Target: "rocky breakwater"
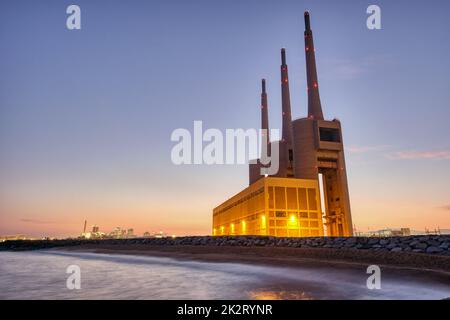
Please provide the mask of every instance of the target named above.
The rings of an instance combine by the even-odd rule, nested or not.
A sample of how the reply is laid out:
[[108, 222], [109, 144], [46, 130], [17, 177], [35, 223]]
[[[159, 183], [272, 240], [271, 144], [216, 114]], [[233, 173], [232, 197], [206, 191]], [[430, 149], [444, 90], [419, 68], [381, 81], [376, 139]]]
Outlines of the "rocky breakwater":
[[116, 239], [82, 240], [76, 239], [59, 240], [11, 241], [7, 241], [0, 243], [0, 250], [12, 250], [16, 251], [25, 250], [31, 250], [61, 247], [91, 245], [137, 245], [160, 246], [237, 246], [250, 247], [254, 246], [277, 247], [318, 248], [326, 248], [344, 250], [365, 250], [389, 252], [406, 252], [450, 256], [450, 235], [427, 235], [425, 236], [391, 237], [324, 237], [296, 238], [261, 236], [201, 236], [183, 237]]

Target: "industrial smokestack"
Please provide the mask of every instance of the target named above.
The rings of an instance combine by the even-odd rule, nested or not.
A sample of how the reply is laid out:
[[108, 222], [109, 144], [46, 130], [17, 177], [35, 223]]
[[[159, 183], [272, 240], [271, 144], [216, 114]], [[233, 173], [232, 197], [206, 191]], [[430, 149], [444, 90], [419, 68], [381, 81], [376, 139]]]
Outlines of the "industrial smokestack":
[[281, 67], [281, 79], [282, 101], [282, 143], [286, 145], [288, 149], [292, 149], [293, 134], [292, 133], [292, 121], [291, 110], [290, 95], [289, 86], [288, 71], [288, 67], [286, 63], [286, 52], [283, 47], [281, 50], [281, 58], [282, 62]]
[[[269, 122], [268, 117], [268, 102], [266, 90], [266, 83], [265, 79], [262, 79], [262, 83], [261, 104], [261, 123], [262, 135], [262, 139], [261, 159], [270, 156], [271, 152], [270, 143]], [[262, 168], [266, 165], [260, 164]]]
[[308, 10], [307, 12], [306, 10], [304, 15], [305, 25], [305, 29], [306, 31], [310, 31], [311, 30], [310, 27], [310, 18]]
[[305, 42], [305, 48], [306, 62], [307, 78], [308, 100], [308, 117], [318, 120], [322, 120], [324, 119], [322, 110], [321, 105], [319, 93], [317, 72], [316, 68], [315, 53], [312, 31], [310, 25], [310, 16], [308, 11], [304, 12], [305, 30], [304, 34]]
[[268, 109], [268, 103], [266, 89], [266, 80], [262, 78], [262, 82], [261, 103], [261, 129], [266, 130], [267, 136], [267, 142], [269, 142], [269, 138], [270, 138], [269, 134], [269, 130]]
[[[267, 134], [266, 144], [262, 144], [261, 156], [265, 155], [270, 157], [270, 137], [269, 132], [268, 109], [268, 102], [266, 88], [266, 80], [262, 78], [261, 85], [261, 129], [266, 131], [262, 131], [262, 138], [264, 138], [264, 134]], [[249, 163], [249, 186], [261, 178], [261, 168], [265, 166], [260, 162], [258, 158], [256, 163]]]
[[86, 233], [87, 221], [86, 219], [84, 223], [83, 233]]

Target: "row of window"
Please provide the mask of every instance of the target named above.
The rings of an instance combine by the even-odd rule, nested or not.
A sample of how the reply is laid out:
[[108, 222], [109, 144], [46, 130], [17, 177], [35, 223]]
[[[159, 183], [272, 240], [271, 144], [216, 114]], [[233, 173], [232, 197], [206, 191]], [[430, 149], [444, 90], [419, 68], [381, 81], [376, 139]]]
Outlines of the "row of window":
[[283, 237], [315, 237], [320, 236], [322, 235], [319, 229], [314, 230], [312, 229], [299, 229], [301, 230], [295, 229], [269, 229], [268, 235], [272, 236]]
[[297, 218], [298, 219], [320, 219], [319, 213], [315, 211], [309, 212], [299, 212], [301, 213], [293, 212], [276, 211], [276, 212], [270, 211], [272, 212], [269, 212], [269, 217], [272, 218], [288, 218], [293, 216]]
[[288, 220], [269, 220], [269, 227], [294, 228], [318, 228], [319, 226], [319, 221], [315, 221], [299, 220], [300, 221], [296, 220], [286, 219]]
[[317, 210], [317, 194], [316, 189], [312, 188], [304, 188], [282, 187], [269, 187], [269, 208], [272, 209], [304, 210]]
[[236, 201], [222, 209], [217, 211], [213, 213], [213, 215], [217, 215], [229, 210], [240, 205], [245, 204], [250, 200], [252, 200], [256, 198], [256, 197], [264, 192], [264, 188], [260, 188], [259, 190], [255, 191]]

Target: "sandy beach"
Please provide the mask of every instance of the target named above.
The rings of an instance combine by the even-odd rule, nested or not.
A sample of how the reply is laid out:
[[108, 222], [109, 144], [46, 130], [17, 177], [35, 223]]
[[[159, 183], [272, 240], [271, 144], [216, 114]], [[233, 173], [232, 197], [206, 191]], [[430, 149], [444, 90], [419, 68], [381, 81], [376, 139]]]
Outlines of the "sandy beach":
[[366, 269], [370, 265], [374, 264], [378, 265], [384, 270], [389, 270], [390, 276], [409, 277], [416, 279], [424, 278], [428, 281], [432, 280], [442, 283], [450, 283], [450, 257], [444, 256], [433, 256], [421, 254], [409, 253], [380, 252], [357, 250], [344, 250], [321, 248], [290, 248], [268, 247], [224, 247], [202, 246], [150, 246], [138, 245], [87, 245], [67, 247], [56, 249], [64, 251], [72, 251], [143, 256], [166, 257], [181, 260], [212, 262], [242, 263], [256, 265], [263, 265], [279, 267], [304, 268], [332, 268], [349, 271], [354, 270], [359, 272]]

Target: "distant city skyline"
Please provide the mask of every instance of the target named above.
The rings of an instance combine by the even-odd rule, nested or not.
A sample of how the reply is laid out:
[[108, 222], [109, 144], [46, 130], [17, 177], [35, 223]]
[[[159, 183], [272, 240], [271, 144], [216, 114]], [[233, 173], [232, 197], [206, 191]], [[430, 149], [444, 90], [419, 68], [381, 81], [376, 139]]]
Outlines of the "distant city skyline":
[[82, 30], [67, 30], [65, 23], [69, 1], [8, 1], [0, 2], [0, 215], [0, 235], [18, 234], [61, 237], [79, 235], [85, 218], [110, 231], [117, 226], [133, 226], [137, 235], [152, 230], [165, 230], [168, 234], [185, 235], [211, 234], [211, 208], [248, 184], [247, 165], [175, 166], [170, 160], [171, 132], [178, 128], [192, 128], [194, 120], [201, 120], [208, 128], [259, 128], [260, 80], [266, 78], [270, 127], [281, 128], [280, 106], [279, 49], [285, 46], [288, 58], [293, 119], [305, 116], [307, 111], [305, 68], [303, 46], [303, 10], [309, 9], [314, 17], [313, 27], [322, 104], [326, 119], [337, 117], [342, 122], [353, 223], [359, 231], [406, 227], [416, 230], [450, 229], [450, 107], [450, 44], [447, 40], [449, 1], [376, 1], [382, 12], [382, 30], [367, 30], [366, 23], [368, 3], [354, 2], [281, 0], [199, 1], [76, 1], [82, 11]]

